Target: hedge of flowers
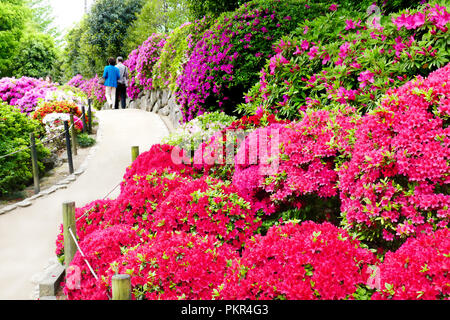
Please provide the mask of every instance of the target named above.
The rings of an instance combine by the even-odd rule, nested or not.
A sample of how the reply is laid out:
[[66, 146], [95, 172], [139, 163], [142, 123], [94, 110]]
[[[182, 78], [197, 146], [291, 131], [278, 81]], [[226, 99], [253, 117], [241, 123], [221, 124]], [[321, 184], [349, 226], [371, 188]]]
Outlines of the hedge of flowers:
[[163, 48], [166, 42], [166, 36], [162, 34], [153, 34], [137, 48], [132, 52], [131, 52], [128, 58], [124, 63], [128, 68], [130, 73], [130, 78], [127, 89], [127, 93], [130, 98], [133, 99], [137, 98], [140, 92], [153, 89], [153, 75], [152, 77], [153, 67], [160, 57], [162, 48]]
[[[0, 157], [9, 155], [0, 159], [2, 170], [0, 185], [0, 196], [4, 197], [23, 190], [32, 180], [32, 174], [30, 166], [30, 156], [29, 151], [25, 150], [12, 155], [7, 154], [29, 147], [29, 133], [35, 133], [38, 151], [38, 157], [39, 171], [41, 175], [47, 170], [51, 169], [53, 165], [48, 148], [54, 149], [55, 145], [59, 150], [63, 145], [61, 135], [63, 120], [69, 120], [68, 113], [74, 114], [75, 125], [79, 132], [83, 127], [80, 109], [81, 105], [86, 104], [86, 97], [83, 92], [72, 86], [63, 86], [40, 79], [22, 77], [20, 78], [0, 78], [0, 93], [1, 129]], [[45, 141], [45, 148], [40, 142]]]

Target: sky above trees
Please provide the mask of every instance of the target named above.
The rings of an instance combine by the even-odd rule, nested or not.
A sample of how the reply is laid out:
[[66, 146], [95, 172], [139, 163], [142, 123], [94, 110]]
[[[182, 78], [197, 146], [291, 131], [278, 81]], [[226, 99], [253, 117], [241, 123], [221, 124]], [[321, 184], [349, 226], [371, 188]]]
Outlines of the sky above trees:
[[[52, 7], [55, 19], [54, 23], [63, 34], [70, 29], [75, 23], [80, 21], [84, 13], [84, 6], [85, 0], [49, 0]], [[88, 6], [92, 4], [93, 0], [87, 0]]]

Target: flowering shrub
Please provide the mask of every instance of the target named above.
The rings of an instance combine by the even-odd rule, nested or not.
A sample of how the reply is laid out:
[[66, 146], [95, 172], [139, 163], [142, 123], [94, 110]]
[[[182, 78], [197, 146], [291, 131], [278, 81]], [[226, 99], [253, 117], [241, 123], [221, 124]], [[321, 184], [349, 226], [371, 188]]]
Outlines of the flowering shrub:
[[227, 271], [228, 262], [237, 255], [225, 245], [218, 245], [213, 238], [176, 232], [174, 233], [162, 233], [150, 239], [147, 243], [128, 250], [123, 257], [112, 263], [105, 280], [106, 284], [110, 286], [112, 276], [116, 273], [126, 273], [131, 275], [132, 294], [134, 299], [161, 300], [212, 300], [213, 291], [222, 281]]
[[412, 11], [408, 14], [390, 15], [391, 21], [383, 21], [382, 25], [368, 26], [360, 19], [364, 19], [361, 13], [349, 13], [338, 8], [324, 17], [303, 24], [297, 29], [295, 37], [285, 37], [274, 46], [274, 54], [260, 73], [260, 82], [246, 94], [246, 103], [238, 108], [252, 114], [260, 106], [285, 118], [293, 119], [302, 117], [302, 112], [308, 108], [318, 109], [325, 108], [333, 102], [346, 105], [351, 105], [365, 112], [374, 108], [376, 102], [389, 88], [400, 86], [417, 75], [426, 75], [450, 61], [450, 56], [445, 48], [448, 40], [448, 33], [445, 24], [450, 21], [448, 10], [444, 7], [427, 5], [421, 9]]
[[227, 300], [262, 300], [271, 299], [310, 300], [323, 299], [327, 300], [350, 299], [356, 292], [359, 286], [364, 286], [368, 277], [367, 266], [376, 262], [374, 255], [369, 250], [361, 248], [357, 240], [352, 240], [347, 232], [328, 223], [318, 224], [311, 222], [305, 222], [300, 225], [290, 222], [280, 226], [275, 226], [270, 229], [265, 237], [258, 235], [247, 243], [241, 257], [233, 262], [233, 266], [218, 291], [218, 297]]
[[129, 77], [127, 89], [127, 93], [128, 97], [132, 100], [137, 99], [141, 90], [136, 82], [136, 77], [137, 73], [136, 70], [137, 60], [139, 52], [139, 48], [137, 48], [130, 52], [130, 53], [127, 59], [128, 60], [125, 60], [123, 64], [128, 68], [129, 73]]
[[93, 276], [82, 256], [78, 250], [69, 266], [79, 270], [81, 278], [78, 286], [76, 282], [72, 288], [66, 281], [64, 292], [69, 300], [104, 300], [108, 299], [106, 287], [103, 283], [101, 278], [109, 267], [109, 263], [113, 262], [120, 258], [124, 249], [135, 246], [141, 242], [141, 235], [129, 226], [123, 225], [115, 225], [102, 230], [98, 230], [88, 235], [84, 240], [79, 243], [81, 249], [96, 275], [98, 279]]
[[181, 175], [175, 172], [170, 172], [166, 169], [157, 168], [152, 172], [142, 176], [134, 175], [133, 180], [128, 182], [115, 202], [114, 210], [116, 219], [125, 224], [135, 226], [149, 230], [154, 222], [154, 213], [158, 207], [162, 205], [164, 200], [177, 188], [184, 185], [190, 181], [187, 177]]
[[372, 299], [389, 299], [412, 300], [420, 299], [431, 300], [448, 299], [450, 295], [449, 264], [450, 260], [450, 230], [446, 228], [437, 231], [428, 235], [421, 235], [417, 238], [411, 238], [395, 252], [388, 252], [385, 256], [383, 263], [379, 266], [380, 284], [380, 288], [372, 297]]
[[351, 160], [343, 165], [339, 173], [339, 177], [344, 225], [354, 231], [362, 239], [393, 248], [404, 242], [406, 238], [421, 232], [428, 232], [438, 228], [447, 228], [449, 221], [450, 196], [448, 192], [450, 180], [450, 157], [449, 112], [450, 84], [449, 80], [450, 64], [434, 72], [426, 79], [420, 77], [397, 89], [391, 90], [381, 101], [380, 107], [364, 117], [355, 135], [356, 139]]
[[88, 98], [92, 99], [93, 105], [96, 109], [100, 110], [106, 101], [105, 86], [98, 84], [99, 78], [97, 74], [93, 78], [89, 79], [83, 79], [83, 75], [77, 75], [67, 82], [66, 86], [77, 88], [86, 94]]
[[238, 191], [233, 185], [209, 177], [205, 177], [198, 180], [194, 180], [180, 187], [172, 192], [163, 202], [158, 208], [154, 214], [153, 230], [158, 232], [163, 231], [180, 231], [197, 234], [201, 236], [205, 235], [214, 236], [220, 241], [228, 243], [239, 249], [245, 241], [254, 234], [260, 224], [260, 220], [256, 215], [250, 204], [238, 195]]
[[[0, 102], [0, 196], [2, 197], [10, 195], [25, 188], [32, 181], [31, 156], [28, 148], [30, 144], [30, 133], [36, 134], [36, 144], [38, 159], [39, 173], [43, 174], [45, 169], [44, 160], [50, 153], [40, 142], [39, 138], [43, 136], [44, 132], [43, 127], [36, 121], [21, 113], [17, 107], [10, 106]], [[4, 157], [3, 156], [19, 150], [23, 151]]]
[[128, 84], [127, 92], [130, 98], [133, 99], [137, 98], [139, 93], [145, 90], [153, 90], [153, 67], [160, 57], [161, 51], [166, 42], [166, 36], [161, 34], [152, 34], [139, 48], [131, 52], [128, 58], [124, 63], [129, 69], [130, 73], [130, 80]]
[[29, 114], [34, 111], [40, 99], [44, 99], [49, 91], [56, 90], [56, 85], [43, 80], [26, 77], [23, 77], [18, 79], [12, 78], [0, 78], [0, 99], [13, 106], [17, 106], [21, 111], [21, 112]]
[[153, 68], [153, 88], [160, 89], [169, 88], [173, 90], [176, 83], [176, 79], [181, 71], [181, 67], [187, 58], [186, 54], [188, 47], [188, 37], [194, 24], [187, 22], [171, 32], [167, 37], [165, 44], [162, 48], [159, 60], [155, 64]]
[[[111, 200], [96, 200], [81, 208], [76, 208], [75, 214], [77, 230], [76, 228], [76, 234], [79, 241], [83, 241], [87, 235], [96, 231], [105, 229], [115, 224], [116, 221], [111, 220], [112, 217], [109, 213], [115, 202]], [[61, 223], [60, 228], [60, 232], [57, 237], [56, 242], [56, 248], [55, 253], [62, 262], [64, 258], [64, 249], [63, 226]]]
[[66, 101], [51, 101], [49, 102], [45, 102], [41, 104], [34, 112], [32, 116], [33, 118], [39, 120], [41, 123], [45, 116], [52, 113], [63, 113], [72, 114], [78, 117], [83, 116], [78, 106], [74, 103]]
[[[324, 199], [337, 196], [337, 174], [334, 169], [338, 161], [338, 157], [348, 155], [349, 145], [348, 137], [355, 128], [357, 122], [352, 116], [351, 112], [330, 112], [323, 110], [309, 113], [299, 122], [286, 125], [275, 124], [266, 128], [257, 129], [249, 135], [239, 149], [236, 156], [233, 182], [243, 195], [247, 195], [256, 206], [263, 209], [267, 214], [271, 214], [283, 205], [300, 208], [311, 203], [311, 195], [318, 196], [321, 202], [325, 202]], [[314, 220], [315, 216], [309, 218]], [[316, 214], [321, 214], [320, 210]]]
[[199, 113], [221, 109], [231, 113], [230, 108], [241, 102], [243, 92], [256, 82], [255, 71], [262, 67], [266, 58], [271, 54], [271, 43], [295, 28], [298, 23], [307, 18], [315, 16], [326, 10], [322, 5], [311, 4], [307, 6], [301, 5], [303, 1], [277, 1], [257, 0], [246, 3], [234, 12], [222, 15], [203, 35], [202, 39], [198, 41], [183, 69], [183, 73], [176, 82], [179, 88], [176, 92], [177, 100], [183, 110], [184, 121], [190, 121]]
[[210, 138], [200, 145], [195, 152], [193, 160], [195, 168], [215, 177], [231, 180], [234, 170], [234, 161], [235, 155], [245, 137], [251, 132], [260, 127], [265, 127], [279, 123], [287, 123], [283, 120], [279, 120], [273, 115], [260, 110], [256, 115], [250, 116], [245, 116], [232, 122], [229, 126], [217, 132]]
[[78, 106], [82, 106], [87, 104], [87, 95], [81, 89], [67, 85], [57, 87], [57, 90], [48, 91], [43, 101], [39, 103], [38, 107], [44, 102], [69, 102], [77, 105]]

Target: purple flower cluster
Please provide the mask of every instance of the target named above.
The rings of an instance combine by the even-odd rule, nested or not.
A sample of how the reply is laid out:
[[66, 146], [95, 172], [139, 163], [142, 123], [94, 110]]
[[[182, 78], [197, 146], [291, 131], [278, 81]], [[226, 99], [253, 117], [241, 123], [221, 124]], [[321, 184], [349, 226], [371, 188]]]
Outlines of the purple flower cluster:
[[161, 34], [153, 34], [137, 49], [131, 52], [127, 60], [124, 64], [130, 69], [130, 80], [127, 92], [130, 98], [135, 99], [142, 90], [153, 90], [153, 79], [152, 75], [153, 67], [160, 57], [161, 51], [166, 42], [166, 36]]
[[29, 114], [34, 111], [40, 99], [44, 99], [47, 93], [47, 92], [56, 90], [57, 84], [48, 82], [41, 79], [36, 79], [27, 77], [23, 77], [18, 79], [14, 78], [4, 78], [0, 79], [0, 99], [4, 101], [10, 105], [19, 107], [22, 113], [26, 113]]
[[176, 91], [177, 101], [183, 108], [184, 121], [189, 121], [199, 114], [218, 109], [226, 110], [241, 102], [244, 90], [248, 88], [256, 82], [255, 71], [265, 63], [265, 59], [270, 56], [272, 42], [295, 28], [299, 22], [310, 16], [315, 16], [325, 9], [321, 7], [317, 10], [313, 8], [298, 7], [298, 3], [293, 1], [253, 1], [244, 5], [234, 12], [220, 18], [204, 33], [202, 38], [198, 41], [185, 65], [182, 73], [177, 80], [178, 90]]

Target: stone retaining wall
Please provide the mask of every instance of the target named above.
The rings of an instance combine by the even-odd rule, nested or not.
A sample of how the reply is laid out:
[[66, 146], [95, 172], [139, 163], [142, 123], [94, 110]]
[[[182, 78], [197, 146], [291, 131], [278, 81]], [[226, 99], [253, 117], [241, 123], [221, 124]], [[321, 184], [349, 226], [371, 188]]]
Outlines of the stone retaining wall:
[[168, 118], [175, 129], [180, 125], [179, 122], [182, 118], [181, 108], [176, 104], [175, 95], [171, 91], [166, 89], [167, 90], [157, 90], [147, 91], [141, 92], [138, 98], [134, 100], [129, 103], [129, 109], [140, 109], [145, 111], [152, 112], [159, 114]]

